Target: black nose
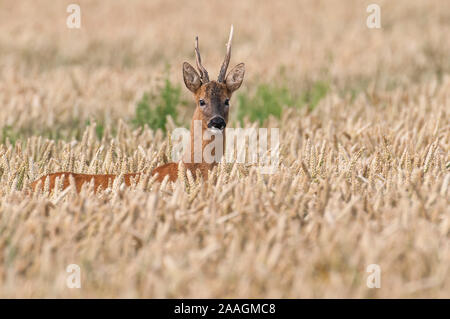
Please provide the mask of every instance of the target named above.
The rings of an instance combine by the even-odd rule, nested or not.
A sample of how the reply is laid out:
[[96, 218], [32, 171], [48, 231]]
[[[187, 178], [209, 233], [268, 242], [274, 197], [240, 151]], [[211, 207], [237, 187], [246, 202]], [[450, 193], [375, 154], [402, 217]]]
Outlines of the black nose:
[[226, 127], [226, 123], [224, 119], [221, 117], [214, 117], [213, 120], [212, 118], [208, 124], [208, 128], [213, 128], [213, 127], [217, 129], [222, 130]]

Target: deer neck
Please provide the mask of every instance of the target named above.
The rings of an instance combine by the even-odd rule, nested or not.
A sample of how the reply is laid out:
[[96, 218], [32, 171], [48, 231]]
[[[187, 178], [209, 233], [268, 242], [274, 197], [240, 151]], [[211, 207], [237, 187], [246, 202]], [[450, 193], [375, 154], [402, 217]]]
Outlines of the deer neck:
[[[208, 130], [207, 123], [197, 108], [196, 110], [191, 123], [190, 134], [190, 151], [185, 154], [183, 162], [184, 162], [186, 167], [194, 171], [198, 168], [202, 171], [212, 169], [221, 159], [225, 151], [225, 130], [222, 131], [222, 144], [219, 140], [215, 143], [216, 136], [212, 135]], [[213, 155], [214, 158], [211, 162], [211, 157], [209, 154]], [[222, 151], [220, 148], [219, 143], [222, 145]], [[218, 156], [216, 156], [216, 152], [218, 152]]]

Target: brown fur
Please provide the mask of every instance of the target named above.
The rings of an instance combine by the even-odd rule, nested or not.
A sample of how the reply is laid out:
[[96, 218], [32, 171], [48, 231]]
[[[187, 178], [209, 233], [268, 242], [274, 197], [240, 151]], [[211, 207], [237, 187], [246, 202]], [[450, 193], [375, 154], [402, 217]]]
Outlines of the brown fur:
[[[202, 140], [202, 157], [200, 163], [194, 163], [194, 120], [200, 120], [202, 124], [201, 129], [201, 137], [208, 128], [208, 124], [211, 119], [215, 117], [222, 117], [226, 124], [228, 120], [229, 107], [225, 102], [230, 99], [233, 92], [239, 88], [242, 83], [245, 69], [243, 63], [237, 65], [231, 70], [223, 82], [211, 81], [204, 81], [207, 83], [202, 83], [203, 80], [194, 68], [186, 61], [183, 65], [183, 78], [186, 86], [194, 95], [196, 103], [196, 107], [192, 121], [191, 130], [191, 154], [185, 154], [183, 161], [186, 168], [190, 170], [193, 176], [199, 171], [205, 180], [208, 176], [208, 171], [212, 169], [217, 163], [206, 163], [203, 158], [203, 151], [206, 145], [212, 142], [211, 140]], [[99, 175], [81, 174], [69, 172], [60, 172], [46, 175], [38, 179], [31, 183], [31, 188], [35, 191], [38, 186], [43, 190], [45, 186], [46, 179], [49, 178], [49, 191], [53, 190], [55, 186], [57, 178], [65, 176], [61, 187], [65, 190], [70, 184], [71, 177], [74, 180], [77, 192], [80, 192], [84, 183], [94, 182], [94, 192], [100, 188], [105, 189], [114, 182], [116, 175], [108, 174]], [[178, 163], [169, 163], [158, 167], [151, 172], [152, 175], [158, 174], [156, 180], [160, 182], [168, 175], [170, 181], [176, 181], [178, 174]], [[130, 173], [124, 175], [124, 182], [127, 186], [131, 185], [132, 179], [139, 180], [141, 173]], [[225, 148], [225, 130], [223, 130], [223, 151]], [[201, 100], [205, 101], [205, 105], [200, 105]]]
[[[86, 174], [81, 174], [69, 172], [56, 172], [58, 173], [53, 173], [43, 176], [31, 183], [31, 189], [36, 192], [38, 185], [41, 190], [44, 190], [45, 185], [47, 177], [49, 180], [49, 190], [53, 190], [55, 187], [57, 178], [63, 178], [62, 185], [62, 189], [66, 188], [71, 185], [70, 179], [73, 178], [74, 182], [77, 192], [80, 192], [84, 183], [89, 183], [94, 180], [94, 189], [96, 192], [100, 188], [105, 189], [112, 185], [117, 175], [107, 174], [96, 175]], [[130, 174], [124, 174], [124, 181], [127, 186], [131, 185], [132, 177], [138, 182], [140, 173], [132, 173]]]
[[[70, 179], [73, 178], [76, 190], [79, 194], [83, 185], [92, 181], [94, 181], [94, 191], [97, 192], [100, 188], [104, 190], [112, 185], [117, 175], [109, 174], [84, 174], [68, 172], [58, 172], [43, 176], [30, 184], [32, 190], [35, 191], [39, 188], [42, 192], [44, 190], [46, 179], [49, 178], [49, 191], [53, 190], [55, 187], [57, 178], [63, 178], [62, 183], [62, 189], [65, 189], [70, 186]], [[167, 175], [169, 180], [169, 181], [176, 182], [178, 175], [178, 163], [171, 162], [160, 166], [154, 169], [151, 174], [152, 175], [158, 174], [155, 181], [162, 182]], [[201, 173], [203, 178], [207, 177], [208, 172], [214, 164], [198, 163], [186, 163], [185, 167], [191, 171], [195, 178], [198, 170]], [[141, 173], [130, 173], [128, 174], [124, 174], [124, 182], [126, 186], [131, 186], [133, 179], [135, 183], [139, 182]]]

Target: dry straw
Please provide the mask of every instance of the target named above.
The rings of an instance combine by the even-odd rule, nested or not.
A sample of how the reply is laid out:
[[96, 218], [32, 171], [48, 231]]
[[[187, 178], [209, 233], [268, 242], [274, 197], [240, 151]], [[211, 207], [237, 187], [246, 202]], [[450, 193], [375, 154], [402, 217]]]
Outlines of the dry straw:
[[[100, 12], [94, 20], [83, 14], [83, 30], [78, 33], [60, 26], [65, 2], [42, 4], [9, 5], [11, 12], [3, 17], [0, 38], [0, 117], [2, 140], [0, 155], [0, 297], [244, 297], [450, 297], [450, 154], [450, 85], [448, 1], [383, 1], [382, 30], [369, 30], [365, 25], [365, 4], [290, 0], [263, 6], [257, 0], [198, 3], [180, 10], [178, 1], [137, 1], [99, 10], [96, 3], [82, 2], [82, 12]], [[229, 14], [216, 14], [232, 9], [236, 29], [234, 59], [245, 62], [248, 70], [241, 93], [252, 94], [263, 80], [277, 86], [287, 76], [287, 89], [301, 95], [322, 76], [331, 88], [313, 111], [301, 106], [283, 110], [280, 119], [271, 116], [263, 125], [280, 128], [280, 165], [273, 175], [262, 175], [255, 166], [222, 162], [209, 172], [206, 181], [195, 179], [180, 162], [177, 182], [157, 182], [149, 174], [154, 167], [170, 161], [171, 142], [169, 136], [149, 128], [137, 129], [129, 124], [142, 93], [162, 85], [165, 61], [172, 64], [169, 77], [173, 83], [182, 83], [179, 66], [184, 59], [193, 61], [192, 35], [200, 30], [206, 65], [222, 59]], [[119, 176], [107, 189], [95, 194], [90, 184], [78, 195], [72, 178], [68, 189], [61, 191], [62, 179], [51, 194], [46, 179], [43, 192], [30, 193], [28, 183], [45, 174], [64, 170], [85, 173], [111, 173]], [[82, 289], [66, 288], [66, 267], [73, 262], [81, 267]], [[179, 118], [168, 120], [168, 128], [191, 118], [193, 101], [185, 91], [181, 97], [191, 104], [179, 106]], [[375, 263], [382, 269], [380, 289], [368, 289], [366, 266]], [[124, 189], [123, 173], [145, 171], [137, 185]], [[237, 114], [238, 98], [231, 98], [230, 118]], [[94, 118], [103, 125], [103, 135], [100, 140]], [[47, 140], [48, 130], [65, 138]], [[36, 17], [47, 17], [38, 22], [42, 29], [36, 36]], [[258, 123], [243, 122], [245, 128], [258, 127]], [[14, 145], [12, 132], [22, 132]], [[118, 15], [127, 22], [116, 24]], [[207, 17], [193, 21], [192, 16]]]

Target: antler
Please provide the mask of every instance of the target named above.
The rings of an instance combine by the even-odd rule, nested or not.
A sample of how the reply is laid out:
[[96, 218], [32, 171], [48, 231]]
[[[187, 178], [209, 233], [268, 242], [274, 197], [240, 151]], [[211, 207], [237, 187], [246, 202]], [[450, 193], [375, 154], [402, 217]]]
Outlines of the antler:
[[226, 55], [219, 74], [218, 78], [218, 82], [224, 82], [226, 74], [227, 69], [230, 61], [231, 53], [231, 44], [233, 36], [233, 25], [231, 25], [231, 28], [229, 38], [227, 45], [227, 50]]
[[198, 43], [198, 36], [196, 36], [195, 41], [195, 45], [196, 61], [198, 70], [199, 70], [202, 83], [205, 83], [209, 82], [209, 78], [208, 73], [204, 67], [202, 66], [201, 61], [200, 53]]

